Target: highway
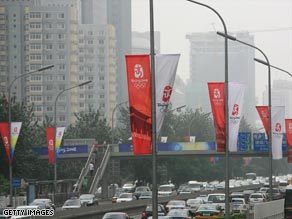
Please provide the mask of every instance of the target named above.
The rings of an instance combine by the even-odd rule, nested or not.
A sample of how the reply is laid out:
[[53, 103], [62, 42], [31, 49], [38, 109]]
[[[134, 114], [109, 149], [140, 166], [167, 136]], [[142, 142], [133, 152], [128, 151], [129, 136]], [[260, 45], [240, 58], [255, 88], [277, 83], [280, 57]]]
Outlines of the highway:
[[[134, 216], [134, 218], [139, 218], [139, 216], [137, 217], [142, 211], [146, 205], [152, 201], [151, 199], [147, 200], [138, 200], [130, 202], [118, 203], [113, 204], [108, 201], [102, 202], [97, 206], [92, 206], [84, 207], [77, 209], [62, 211], [56, 211], [54, 216], [50, 217], [45, 218], [66, 219], [101, 219], [106, 212], [117, 211], [127, 212], [130, 216]], [[175, 196], [161, 197], [157, 198], [159, 203], [166, 204], [169, 200], [176, 199], [181, 199], [185, 200], [196, 197], [202, 194], [212, 193], [219, 192], [217, 191], [208, 192], [204, 191], [192, 194], [184, 194]], [[253, 185], [241, 187], [234, 188], [230, 188], [230, 192], [247, 190], [252, 189], [258, 189], [263, 185], [259, 185]], [[224, 193], [224, 189], [219, 191]], [[42, 217], [35, 217], [40, 219], [44, 217]]]

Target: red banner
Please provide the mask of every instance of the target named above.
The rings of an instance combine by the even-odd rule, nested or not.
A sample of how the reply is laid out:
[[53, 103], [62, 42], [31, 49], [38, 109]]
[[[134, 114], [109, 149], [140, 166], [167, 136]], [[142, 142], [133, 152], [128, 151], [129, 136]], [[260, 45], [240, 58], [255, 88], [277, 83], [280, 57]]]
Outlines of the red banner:
[[287, 148], [288, 156], [287, 154], [288, 163], [292, 163], [292, 119], [285, 119], [286, 136], [287, 144]]
[[9, 164], [11, 165], [12, 163], [10, 152], [10, 144], [9, 127], [9, 123], [7, 122], [1, 122], [0, 125], [0, 131], [2, 138], [2, 139], [5, 149], [8, 159]]
[[224, 83], [222, 82], [211, 82], [209, 83], [208, 84], [209, 94], [214, 122], [216, 136], [217, 152], [225, 152], [226, 144], [226, 133], [225, 112], [225, 94]]
[[55, 163], [55, 128], [53, 127], [47, 127], [46, 130], [46, 134], [48, 149], [48, 153], [49, 163]]
[[131, 129], [132, 135], [132, 139], [133, 151], [135, 155], [144, 154], [151, 154], [152, 132], [152, 114], [151, 107], [152, 109], [151, 86], [150, 55], [127, 55], [126, 58], [127, 75], [128, 81], [128, 89], [130, 112]]
[[260, 117], [266, 132], [266, 133], [269, 138], [269, 113], [268, 106], [256, 106], [256, 108]]

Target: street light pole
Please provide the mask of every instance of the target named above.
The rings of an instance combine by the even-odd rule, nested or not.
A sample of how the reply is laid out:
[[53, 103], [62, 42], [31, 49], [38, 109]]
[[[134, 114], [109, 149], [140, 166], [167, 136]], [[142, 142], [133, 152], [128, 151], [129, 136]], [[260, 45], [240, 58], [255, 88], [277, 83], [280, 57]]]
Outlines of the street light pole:
[[150, 55], [151, 63], [150, 61], [151, 75], [151, 93], [152, 103], [151, 107], [152, 121], [152, 203], [153, 219], [158, 219], [158, 209], [157, 178], [157, 144], [156, 140], [157, 136], [156, 129], [156, 99], [155, 66], [155, 54], [154, 33], [154, 15], [153, 4], [153, 0], [149, 0], [150, 22]]
[[[58, 94], [55, 100], [54, 107], [54, 120], [55, 134], [56, 137], [57, 122], [56, 119], [57, 118], [56, 113], [57, 115], [57, 101], [60, 95], [69, 90], [79, 87], [81, 87], [92, 82], [93, 81], [88, 81], [83, 83], [82, 83], [71, 87], [63, 90]], [[57, 187], [57, 162], [56, 157], [55, 155], [54, 170], [54, 189], [53, 198], [53, 202], [55, 202], [55, 195]], [[53, 151], [56, 151], [56, 147], [55, 150]], [[54, 144], [55, 145], [56, 141]]]
[[[274, 66], [270, 64], [270, 68], [271, 67], [278, 70], [283, 72], [287, 74], [291, 77], [292, 77], [292, 74], [289, 72], [285, 70], [278, 67]], [[268, 66], [268, 63], [260, 59], [254, 58], [254, 61], [258, 62], [264, 65]]]
[[271, 66], [268, 59], [266, 55], [262, 50], [255, 46], [237, 39], [237, 38], [234, 37], [227, 34], [228, 33], [217, 32], [218, 35], [222, 36], [231, 40], [236, 41], [249, 47], [253, 48], [261, 53], [264, 57], [266, 61], [266, 65], [268, 66], [268, 107], [269, 117], [269, 121], [268, 126], [269, 124], [269, 136], [268, 134], [269, 140], [269, 167], [270, 171], [269, 176], [269, 193], [271, 201], [272, 199], [272, 168], [272, 134], [271, 115]]
[[229, 114], [228, 109], [229, 111], [228, 104], [228, 95], [229, 97], [228, 88], [228, 80], [229, 82], [228, 75], [228, 46], [227, 29], [226, 25], [221, 15], [213, 8], [208, 5], [192, 0], [186, 0], [193, 3], [207, 8], [213, 11], [219, 18], [223, 26], [226, 36], [224, 42], [225, 48], [225, 112], [226, 136], [225, 143], [226, 141], [225, 152], [225, 209], [226, 219], [229, 219], [230, 215], [229, 194], [229, 143]]
[[112, 112], [112, 125], [111, 129], [112, 129], [111, 138], [111, 142], [113, 145], [114, 141], [114, 115], [116, 108], [117, 108], [121, 105], [128, 102], [129, 101], [123, 101], [125, 102], [118, 103], [114, 108]]
[[[35, 73], [44, 71], [50, 69], [54, 67], [54, 65], [49, 65], [36, 70], [25, 73], [18, 76], [14, 78], [14, 80], [9, 84], [8, 89], [8, 118], [9, 136], [10, 139], [11, 135], [11, 119], [12, 121], [11, 114], [11, 88], [14, 82], [18, 79], [29, 75]], [[9, 205], [12, 206], [13, 187], [12, 182], [13, 177], [12, 168], [12, 158], [11, 161], [9, 164], [9, 174], [10, 188], [10, 192]]]

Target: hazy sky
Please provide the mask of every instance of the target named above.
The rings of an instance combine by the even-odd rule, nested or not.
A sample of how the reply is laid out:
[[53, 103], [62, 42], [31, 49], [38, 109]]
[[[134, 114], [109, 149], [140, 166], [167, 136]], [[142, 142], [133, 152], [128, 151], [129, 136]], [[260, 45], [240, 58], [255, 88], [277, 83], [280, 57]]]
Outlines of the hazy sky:
[[[226, 24], [228, 32], [243, 31], [249, 31], [255, 38], [255, 46], [259, 47], [268, 57], [271, 64], [286, 70], [292, 73], [292, 0], [197, 0], [203, 3], [209, 5], [219, 12]], [[209, 9], [184, 0], [154, 0], [154, 19], [155, 31], [160, 31], [161, 35], [161, 53], [181, 53], [181, 56], [177, 73], [186, 81], [189, 76], [189, 42], [185, 37], [187, 33], [214, 31], [223, 31], [223, 27], [217, 15]], [[149, 22], [149, 0], [132, 0], [132, 23], [133, 31], [149, 31], [150, 27]], [[261, 100], [263, 91], [267, 85], [268, 78], [267, 75], [267, 68], [259, 64], [256, 64], [256, 88], [257, 92], [256, 96]], [[272, 70], [272, 79], [283, 79], [292, 80], [292, 78], [277, 70]], [[262, 55], [256, 52], [255, 56], [260, 59], [265, 59]]]

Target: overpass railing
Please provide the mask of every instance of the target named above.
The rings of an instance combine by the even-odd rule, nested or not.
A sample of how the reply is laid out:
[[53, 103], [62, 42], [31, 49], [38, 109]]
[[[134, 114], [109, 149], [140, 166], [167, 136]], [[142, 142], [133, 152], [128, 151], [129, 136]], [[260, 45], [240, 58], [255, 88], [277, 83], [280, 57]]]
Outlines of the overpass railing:
[[94, 194], [96, 190], [100, 180], [101, 180], [105, 171], [110, 158], [110, 145], [108, 145], [103, 158], [100, 165], [97, 170], [95, 174], [94, 178], [90, 187], [89, 192], [90, 194]]

